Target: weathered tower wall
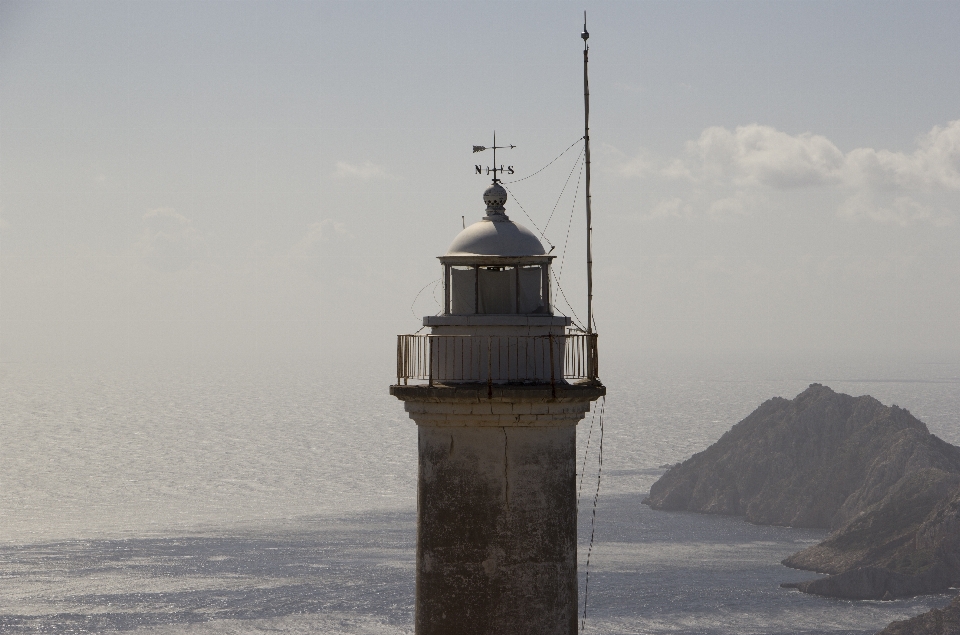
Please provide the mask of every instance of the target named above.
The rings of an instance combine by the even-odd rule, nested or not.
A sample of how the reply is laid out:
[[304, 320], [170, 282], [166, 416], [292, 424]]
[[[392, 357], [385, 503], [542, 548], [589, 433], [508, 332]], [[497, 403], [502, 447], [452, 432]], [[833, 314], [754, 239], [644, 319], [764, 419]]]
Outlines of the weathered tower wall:
[[603, 388], [596, 386], [461, 386], [396, 386], [390, 390], [404, 401], [408, 413], [418, 424], [419, 438], [416, 627], [417, 635], [575, 635], [577, 627], [576, 426]]

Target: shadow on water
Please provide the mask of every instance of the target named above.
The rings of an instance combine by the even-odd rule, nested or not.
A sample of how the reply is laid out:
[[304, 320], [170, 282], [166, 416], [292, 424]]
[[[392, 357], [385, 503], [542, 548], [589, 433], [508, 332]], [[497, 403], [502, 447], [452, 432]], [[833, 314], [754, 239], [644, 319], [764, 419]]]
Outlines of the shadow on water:
[[412, 623], [414, 579], [413, 560], [415, 517], [413, 513], [368, 515], [337, 521], [328, 519], [298, 520], [285, 527], [242, 531], [232, 535], [197, 535], [172, 537], [74, 541], [0, 548], [0, 596], [6, 598], [0, 610], [0, 632], [76, 633], [134, 629], [148, 626], [201, 623], [216, 620], [250, 620], [309, 614], [330, 613], [378, 616], [383, 623], [406, 626]]

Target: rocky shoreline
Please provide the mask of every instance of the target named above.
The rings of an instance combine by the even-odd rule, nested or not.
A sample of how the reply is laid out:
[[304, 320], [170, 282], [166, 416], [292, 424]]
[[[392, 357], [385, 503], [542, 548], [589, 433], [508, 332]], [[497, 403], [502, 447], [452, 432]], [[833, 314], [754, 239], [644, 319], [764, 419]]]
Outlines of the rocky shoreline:
[[954, 635], [960, 632], [960, 597], [957, 597], [943, 609], [935, 609], [910, 619], [895, 621], [877, 634], [879, 635]]
[[644, 503], [655, 509], [744, 516], [750, 523], [828, 529], [832, 532], [823, 542], [790, 556], [782, 563], [792, 568], [830, 574], [824, 578], [780, 585], [807, 593], [836, 598], [885, 600], [946, 591], [960, 581], [960, 449], [939, 439], [905, 409], [884, 405], [870, 396], [854, 397], [814, 384], [792, 400], [777, 398], [766, 401], [709, 448], [670, 468], [652, 487]]

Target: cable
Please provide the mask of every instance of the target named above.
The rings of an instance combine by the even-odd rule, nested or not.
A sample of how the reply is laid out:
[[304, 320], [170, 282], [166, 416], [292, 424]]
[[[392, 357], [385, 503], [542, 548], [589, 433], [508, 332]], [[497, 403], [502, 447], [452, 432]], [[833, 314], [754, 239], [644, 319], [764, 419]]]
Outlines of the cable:
[[[543, 231], [545, 232], [549, 225], [570, 179], [583, 154], [583, 148], [578, 156], [570, 171], [559, 196], [553, 208]], [[541, 234], [542, 238], [543, 234]]]
[[[521, 205], [517, 197], [509, 187], [507, 187], [507, 183], [501, 181], [501, 183], [527, 218], [538, 232], [539, 232], [542, 238], [547, 241], [552, 248], [554, 245], [550, 240], [545, 237], [545, 233], [555, 213], [557, 207], [563, 195], [571, 177], [582, 156], [583, 156], [584, 150], [582, 149], [571, 169], [556, 202], [551, 211], [551, 213], [543, 230], [540, 230], [537, 224]], [[541, 171], [550, 165], [549, 163], [548, 166], [546, 166], [539, 171]], [[518, 181], [512, 181], [508, 183], [514, 183]], [[570, 146], [576, 145], [576, 142]], [[550, 163], [556, 162], [556, 159]], [[561, 157], [558, 156], [557, 159]]]
[[435, 285], [443, 279], [439, 278], [435, 280], [428, 283], [421, 288], [416, 295], [412, 303], [410, 308], [412, 315], [416, 318], [418, 317], [414, 310], [414, 306], [421, 293], [430, 285]]
[[[513, 181], [509, 181], [508, 183], [516, 183], [530, 178], [538, 174], [554, 163], [557, 160], [564, 154], [578, 143], [584, 139], [584, 137], [581, 137], [573, 143], [556, 157], [551, 161], [543, 167], [535, 172], [527, 176]], [[502, 180], [500, 184], [503, 184]]]
[[[538, 232], [540, 232], [542, 238], [545, 238], [542, 232], [532, 218], [526, 211], [520, 203], [515, 194], [501, 181], [501, 184], [507, 191], [513, 199], [513, 200], [525, 215]], [[544, 239], [550, 244], [553, 248], [553, 244], [548, 239]]]
[[603, 415], [605, 407], [605, 395], [601, 401], [599, 417], [600, 429], [600, 436], [598, 458], [598, 466], [597, 487], [594, 499], [593, 512], [591, 523], [591, 534], [585, 566], [585, 573], [584, 600], [582, 618], [580, 632], [583, 633], [585, 628], [585, 621], [587, 613], [587, 608], [589, 581], [589, 566], [595, 535], [596, 514], [600, 490], [602, 470], [603, 452], [603, 440], [604, 434]]
[[577, 315], [574, 309], [569, 301], [566, 297], [558, 278], [551, 267], [551, 274], [553, 275], [554, 281], [564, 300], [573, 315], [573, 318], [576, 320], [577, 326], [580, 330], [586, 332], [582, 325], [582, 322]]
[[579, 187], [583, 174], [583, 166], [581, 166], [580, 176], [578, 178], [577, 186], [575, 190], [571, 212], [562, 255], [561, 262], [560, 271], [558, 275], [558, 280], [562, 276], [562, 272], [569, 239], [570, 231], [572, 224], [572, 220], [575, 209], [579, 191]]
[[595, 421], [596, 422], [597, 408], [594, 408], [592, 414], [590, 427], [588, 433], [585, 452], [581, 470], [577, 496], [577, 511], [579, 514], [579, 503], [581, 498], [582, 488], [585, 472], [585, 467], [589, 451], [590, 444]]
[[441, 285], [435, 284], [432, 289], [431, 294], [438, 308], [438, 315], [443, 312], [443, 305], [440, 299], [438, 299], [436, 292]]

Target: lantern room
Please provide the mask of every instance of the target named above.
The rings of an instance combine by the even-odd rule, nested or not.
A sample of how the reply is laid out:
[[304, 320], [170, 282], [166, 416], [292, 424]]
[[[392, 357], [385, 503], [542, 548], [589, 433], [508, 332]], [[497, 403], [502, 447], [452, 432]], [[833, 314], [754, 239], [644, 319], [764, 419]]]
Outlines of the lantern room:
[[483, 194], [487, 214], [482, 220], [464, 229], [454, 240], [444, 256], [439, 257], [444, 269], [444, 315], [512, 314], [517, 315], [552, 315], [550, 291], [550, 264], [555, 257], [547, 254], [537, 236], [526, 228], [510, 220], [505, 211], [507, 192], [498, 182], [494, 182]]

